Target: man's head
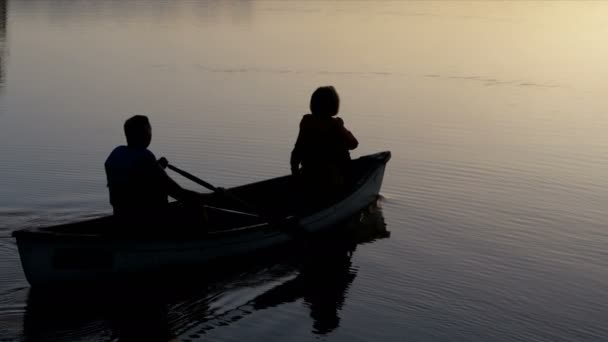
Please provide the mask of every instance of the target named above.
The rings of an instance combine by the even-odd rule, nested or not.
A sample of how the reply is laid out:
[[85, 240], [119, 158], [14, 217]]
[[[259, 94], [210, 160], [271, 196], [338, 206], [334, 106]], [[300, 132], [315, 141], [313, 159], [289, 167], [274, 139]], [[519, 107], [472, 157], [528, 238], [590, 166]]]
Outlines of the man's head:
[[142, 115], [135, 115], [125, 121], [124, 130], [128, 146], [136, 147], [140, 147], [147, 148], [150, 144], [152, 135], [151, 130], [151, 126], [147, 117]]
[[310, 109], [312, 114], [318, 116], [325, 116], [329, 117], [337, 115], [339, 111], [340, 100], [338, 94], [333, 86], [324, 86], [316, 89], [311, 97], [310, 105]]

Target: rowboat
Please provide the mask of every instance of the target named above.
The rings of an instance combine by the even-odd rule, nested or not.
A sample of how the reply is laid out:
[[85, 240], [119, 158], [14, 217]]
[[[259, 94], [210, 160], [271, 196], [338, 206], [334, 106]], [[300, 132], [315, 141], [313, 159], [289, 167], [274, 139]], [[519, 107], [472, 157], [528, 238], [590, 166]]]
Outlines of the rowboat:
[[224, 196], [211, 196], [205, 204], [195, 208], [180, 202], [171, 203], [166, 213], [157, 217], [137, 220], [106, 216], [78, 222], [46, 227], [25, 228], [12, 233], [16, 240], [25, 277], [32, 286], [52, 285], [108, 278], [118, 275], [131, 274], [196, 264], [202, 264], [226, 258], [240, 257], [325, 231], [330, 231], [335, 225], [348, 219], [378, 199], [386, 165], [392, 155], [386, 151], [361, 157], [352, 161], [352, 187], [330, 201], [322, 201], [320, 205], [302, 203], [297, 181], [290, 175], [227, 189], [228, 193], [248, 203], [254, 203], [260, 212], [272, 208], [274, 220], [265, 215], [259, 215]]

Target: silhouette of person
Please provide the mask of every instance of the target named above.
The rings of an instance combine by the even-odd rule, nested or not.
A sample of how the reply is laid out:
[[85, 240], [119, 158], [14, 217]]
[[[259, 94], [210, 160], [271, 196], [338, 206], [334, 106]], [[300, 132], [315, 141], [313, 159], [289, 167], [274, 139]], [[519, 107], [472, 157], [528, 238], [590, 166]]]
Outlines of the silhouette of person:
[[194, 201], [202, 199], [204, 195], [190, 190], [184, 189], [168, 176], [157, 160], [153, 153], [148, 149], [152, 136], [151, 126], [147, 117], [142, 115], [135, 115], [124, 122], [124, 131], [126, 136], [127, 144], [116, 147], [111, 153], [105, 162], [105, 166], [110, 198], [110, 202], [113, 207], [115, 215], [126, 214], [149, 214], [166, 207], [168, 203], [168, 196], [185, 201]]
[[333, 86], [324, 86], [315, 90], [311, 96], [310, 105], [311, 113], [303, 116], [299, 126], [299, 133], [290, 160], [292, 174], [301, 178], [308, 192], [326, 194], [337, 193], [348, 182], [349, 172], [350, 151], [358, 147], [358, 141], [350, 131], [346, 128], [342, 119], [336, 116], [339, 111], [340, 100], [338, 94]]

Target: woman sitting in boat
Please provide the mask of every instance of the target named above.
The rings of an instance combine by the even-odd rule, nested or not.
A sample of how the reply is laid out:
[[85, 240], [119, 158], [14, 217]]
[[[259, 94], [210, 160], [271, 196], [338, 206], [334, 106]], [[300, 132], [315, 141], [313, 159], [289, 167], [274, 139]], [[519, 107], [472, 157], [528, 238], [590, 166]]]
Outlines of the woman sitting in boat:
[[168, 176], [148, 147], [151, 141], [151, 126], [146, 116], [136, 115], [125, 121], [124, 128], [127, 142], [126, 146], [122, 145], [115, 148], [105, 162], [105, 168], [108, 184], [111, 204], [114, 210], [114, 214], [140, 214], [149, 215], [160, 209], [164, 209], [168, 203], [168, 196], [181, 200], [197, 200], [202, 198], [202, 194], [189, 190], [184, 189]]
[[299, 134], [292, 153], [290, 162], [292, 174], [299, 177], [308, 191], [316, 193], [332, 194], [341, 191], [349, 181], [349, 171], [350, 151], [358, 147], [358, 141], [350, 131], [346, 128], [342, 119], [337, 116], [340, 102], [338, 94], [333, 86], [324, 86], [315, 90], [311, 97], [310, 104], [311, 114], [304, 115], [300, 123]]

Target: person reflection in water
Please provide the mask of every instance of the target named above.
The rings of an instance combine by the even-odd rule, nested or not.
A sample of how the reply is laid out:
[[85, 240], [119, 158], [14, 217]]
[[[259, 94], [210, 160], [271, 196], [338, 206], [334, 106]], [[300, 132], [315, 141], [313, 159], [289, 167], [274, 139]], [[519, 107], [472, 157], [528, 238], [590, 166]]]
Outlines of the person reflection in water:
[[349, 179], [349, 171], [350, 151], [358, 147], [358, 141], [350, 131], [346, 128], [342, 119], [336, 116], [339, 111], [340, 100], [338, 94], [333, 86], [324, 86], [315, 90], [311, 97], [310, 104], [311, 113], [303, 116], [299, 126], [299, 133], [290, 160], [292, 174], [302, 180], [303, 185], [307, 191], [317, 194], [332, 195], [337, 193], [344, 188]]
[[[347, 293], [357, 274], [356, 269], [352, 267], [352, 254], [355, 250], [357, 243], [350, 235], [335, 237], [326, 237], [328, 241], [315, 241], [313, 249], [307, 252], [305, 260], [298, 268], [299, 272], [298, 276], [264, 293], [253, 300], [253, 307], [255, 311], [262, 310], [287, 303], [292, 303], [302, 299], [309, 310], [313, 323], [312, 330], [313, 334], [325, 335], [329, 334], [338, 328], [340, 324], [340, 314], [345, 304]], [[387, 230], [383, 225], [382, 229]]]
[[170, 178], [161, 166], [152, 152], [148, 149], [152, 136], [151, 126], [147, 117], [142, 115], [135, 115], [124, 122], [124, 131], [126, 136], [127, 144], [115, 148], [106, 160], [105, 165], [110, 198], [110, 202], [113, 207], [115, 215], [129, 214], [150, 214], [167, 206], [169, 196], [179, 200], [194, 201], [201, 198], [202, 194], [183, 188]]

